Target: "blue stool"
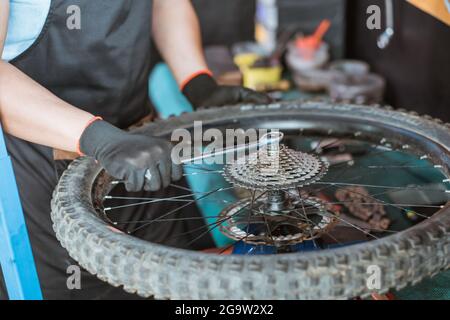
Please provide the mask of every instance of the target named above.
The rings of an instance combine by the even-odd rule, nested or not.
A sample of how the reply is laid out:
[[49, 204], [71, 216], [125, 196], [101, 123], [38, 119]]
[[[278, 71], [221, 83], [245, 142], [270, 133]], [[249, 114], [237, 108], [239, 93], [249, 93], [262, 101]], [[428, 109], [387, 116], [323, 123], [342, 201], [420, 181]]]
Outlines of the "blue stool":
[[2, 129], [0, 124], [0, 171], [1, 175], [0, 182], [0, 263], [10, 300], [42, 300], [42, 295], [29, 240], [27, 230], [19, 196], [11, 160], [8, 156]]

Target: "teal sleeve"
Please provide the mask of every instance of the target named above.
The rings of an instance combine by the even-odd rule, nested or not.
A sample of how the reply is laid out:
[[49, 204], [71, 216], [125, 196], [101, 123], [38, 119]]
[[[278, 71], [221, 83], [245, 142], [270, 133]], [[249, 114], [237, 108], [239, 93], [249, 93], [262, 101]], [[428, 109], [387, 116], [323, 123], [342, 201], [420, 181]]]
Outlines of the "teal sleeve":
[[[149, 91], [150, 97], [158, 113], [161, 118], [166, 118], [172, 115], [179, 115], [184, 112], [192, 112], [193, 108], [180, 91], [177, 83], [170, 70], [166, 64], [161, 63], [156, 65], [150, 77], [149, 86]], [[215, 224], [217, 220], [216, 216], [227, 206], [227, 203], [232, 203], [236, 201], [236, 197], [232, 191], [221, 191], [198, 201], [197, 205], [205, 218], [206, 224], [211, 225], [211, 234], [217, 247], [222, 247], [231, 244], [233, 241], [222, 234], [218, 227], [214, 228]], [[185, 166], [184, 170], [187, 175], [186, 178], [191, 189], [195, 192], [200, 194], [224, 187], [230, 186], [220, 174], [196, 175], [188, 175], [196, 170]], [[209, 165], [208, 169], [217, 170], [221, 170], [215, 165]]]

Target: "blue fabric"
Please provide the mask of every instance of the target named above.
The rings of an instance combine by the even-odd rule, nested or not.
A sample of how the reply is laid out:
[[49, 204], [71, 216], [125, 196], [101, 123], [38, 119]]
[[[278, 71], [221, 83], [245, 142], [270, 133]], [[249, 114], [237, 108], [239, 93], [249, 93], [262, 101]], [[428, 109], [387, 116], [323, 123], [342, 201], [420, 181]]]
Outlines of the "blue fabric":
[[2, 60], [9, 61], [13, 59], [22, 53], [27, 49], [35, 42], [42, 30], [49, 12], [51, 0], [10, 0], [10, 11], [7, 34], [4, 50], [2, 56]]
[[[161, 118], [166, 118], [172, 115], [179, 115], [184, 112], [192, 112], [193, 109], [191, 105], [180, 91], [176, 82], [170, 70], [166, 64], [161, 63], [156, 65], [150, 77], [149, 86], [149, 93], [152, 101], [158, 113]], [[206, 222], [211, 228], [211, 235], [217, 247], [222, 247], [230, 244], [234, 242], [221, 233], [218, 227], [214, 227], [217, 220], [216, 216], [226, 207], [228, 203], [234, 203], [237, 199], [232, 191], [221, 191], [221, 192], [213, 194], [203, 199], [197, 200], [197, 205], [204, 217]], [[188, 175], [186, 178], [191, 189], [195, 192], [201, 195], [216, 189], [229, 187], [229, 185], [220, 174], [208, 174], [206, 175]], [[185, 166], [184, 171], [187, 174], [199, 171]], [[208, 169], [213, 170], [220, 170], [221, 168], [214, 165], [208, 165]]]

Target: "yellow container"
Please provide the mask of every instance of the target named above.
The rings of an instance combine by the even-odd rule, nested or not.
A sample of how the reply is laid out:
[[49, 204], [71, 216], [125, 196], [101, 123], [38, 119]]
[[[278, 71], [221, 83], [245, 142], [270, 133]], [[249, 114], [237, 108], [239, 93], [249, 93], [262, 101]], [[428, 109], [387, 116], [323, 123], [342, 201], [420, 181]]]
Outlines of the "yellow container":
[[282, 70], [281, 66], [277, 66], [273, 67], [250, 68], [243, 72], [243, 86], [254, 90], [258, 90], [259, 88], [263, 88], [267, 86], [274, 86], [281, 81]]
[[235, 64], [239, 67], [243, 75], [243, 86], [251, 89], [256, 90], [263, 88], [267, 86], [273, 86], [281, 81], [282, 70], [282, 66], [258, 67], [251, 67], [261, 56], [257, 54], [253, 53], [243, 53], [235, 56], [234, 60]]

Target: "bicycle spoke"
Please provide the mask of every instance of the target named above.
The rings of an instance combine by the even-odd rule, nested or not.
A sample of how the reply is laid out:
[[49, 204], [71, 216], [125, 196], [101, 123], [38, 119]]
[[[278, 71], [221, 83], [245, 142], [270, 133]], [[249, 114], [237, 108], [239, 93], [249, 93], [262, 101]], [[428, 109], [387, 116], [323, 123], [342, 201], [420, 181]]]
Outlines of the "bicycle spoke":
[[[255, 190], [250, 190], [245, 196], [248, 201], [227, 216], [222, 214], [194, 217], [184, 217], [179, 215], [181, 210], [193, 204], [202, 202], [229, 205], [233, 203], [225, 197], [207, 198], [213, 194], [236, 188], [227, 180], [230, 186], [207, 191], [196, 192], [189, 187], [173, 183], [169, 186], [187, 194], [173, 196], [149, 197], [106, 196], [105, 200], [139, 201], [104, 208], [104, 212], [140, 205], [150, 205], [161, 202], [181, 204], [162, 215], [151, 219], [138, 219], [126, 221], [112, 221], [113, 224], [122, 226], [140, 224], [128, 233], [132, 234], [154, 223], [174, 223], [182, 221], [202, 221], [202, 219], [212, 219], [216, 221], [170, 236], [168, 241], [191, 234], [196, 234], [189, 242], [184, 244], [188, 246], [219, 227], [229, 225], [240, 228], [244, 236], [232, 235], [234, 242], [257, 243], [262, 239], [269, 245], [274, 245], [283, 238], [284, 233], [297, 226], [305, 226], [304, 235], [312, 241], [315, 249], [320, 249], [315, 239], [326, 237], [328, 242], [344, 246], [348, 240], [344, 234], [336, 238], [334, 228], [352, 228], [372, 239], [379, 239], [379, 236], [400, 232], [389, 227], [378, 228], [376, 223], [371, 225], [354, 214], [338, 214], [331, 210], [318, 208], [316, 203], [307, 201], [310, 192], [314, 195], [322, 195], [328, 198], [331, 192], [333, 199], [319, 201], [325, 207], [338, 205], [355, 206], [361, 211], [363, 207], [378, 206], [382, 208], [394, 208], [398, 214], [414, 212], [416, 216], [428, 219], [429, 215], [413, 211], [414, 208], [443, 209], [446, 205], [427, 202], [408, 203], [409, 201], [387, 201], [380, 197], [402, 191], [415, 191], [439, 195], [440, 194], [450, 193], [447, 186], [434, 187], [409, 183], [403, 185], [391, 185], [384, 183], [373, 183], [384, 170], [401, 174], [429, 169], [436, 170], [442, 169], [441, 165], [429, 163], [427, 155], [410, 157], [404, 154], [411, 147], [405, 144], [396, 149], [384, 138], [380, 139], [380, 144], [359, 142], [359, 138], [364, 137], [360, 131], [353, 134], [354, 138], [333, 138], [333, 131], [329, 130], [328, 134], [318, 139], [312, 139], [309, 143], [311, 147], [306, 153], [317, 154], [318, 159], [336, 156], [333, 161], [344, 159], [338, 155], [351, 156], [350, 160], [331, 162], [327, 178], [314, 182], [306, 188], [300, 187], [295, 195], [288, 191], [282, 190], [287, 197], [300, 197], [296, 207], [288, 213], [280, 212], [274, 213], [278, 219], [286, 219], [291, 221], [284, 226], [272, 218], [259, 207], [255, 211], [255, 205], [267, 191], [263, 191], [257, 196]], [[203, 177], [226, 175], [223, 168], [202, 163], [185, 163], [184, 177], [196, 176]], [[356, 195], [354, 200], [334, 200], [334, 194], [340, 190]], [[317, 217], [325, 214], [334, 222], [329, 228], [323, 220], [319, 223]], [[440, 183], [450, 183], [450, 178], [441, 179]], [[306, 193], [305, 200], [300, 192], [303, 188]], [[227, 251], [231, 245], [219, 250], [222, 252]], [[399, 160], [391, 162], [392, 156]], [[362, 189], [364, 193], [357, 191]], [[389, 215], [394, 211], [388, 211]], [[245, 254], [251, 254], [250, 250]], [[277, 232], [275, 237], [273, 231]]]
[[153, 223], [157, 220], [162, 219], [172, 214], [177, 212], [182, 209], [187, 207], [188, 206], [196, 203], [196, 201], [199, 201], [217, 192], [223, 191], [225, 189], [223, 188], [219, 188], [208, 193], [195, 200], [193, 200], [185, 204], [166, 213], [159, 217], [140, 226], [136, 228], [129, 232], [129, 233], [133, 233], [145, 227], [147, 227]]
[[450, 190], [435, 189], [416, 187], [411, 187], [391, 186], [381, 185], [361, 184], [355, 183], [337, 182], [319, 181], [314, 183], [314, 184], [325, 185], [346, 186], [357, 186], [373, 188], [397, 189], [402, 190], [417, 190], [434, 192], [438, 192], [449, 193], [450, 191]]
[[[135, 203], [128, 204], [111, 207], [104, 208], [103, 210], [106, 211], [110, 211], [112, 210], [125, 208], [134, 206], [145, 205], [160, 202], [170, 201], [174, 201], [179, 199], [181, 198], [185, 198], [194, 196], [198, 194], [209, 195], [213, 193], [218, 192], [224, 191], [232, 189], [232, 187], [227, 187], [229, 188], [220, 188], [212, 192], [203, 192], [195, 194], [190, 194], [177, 196], [169, 198], [158, 198], [146, 201]], [[204, 197], [201, 197], [196, 200], [189, 200], [188, 202], [196, 201], [200, 201]], [[107, 199], [118, 199], [118, 197], [111, 197]]]
[[[246, 206], [247, 208], [250, 203], [246, 205], [238, 211], [233, 214], [232, 215], [220, 220], [221, 221], [213, 223], [209, 225], [206, 226], [209, 227], [210, 225], [214, 225], [214, 227], [210, 228], [201, 234], [193, 240], [188, 243], [189, 246], [191, 244], [202, 237], [215, 229], [219, 226], [225, 221], [228, 220], [233, 217], [238, 213], [244, 209]], [[265, 194], [262, 194], [257, 197], [260, 197], [264, 195]], [[203, 226], [202, 228], [204, 228]]]

